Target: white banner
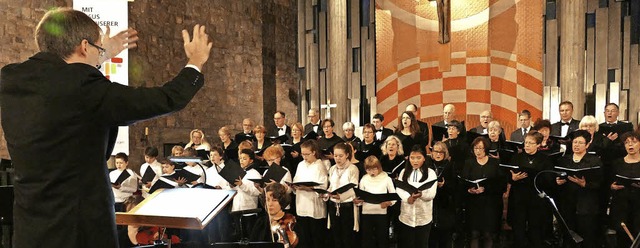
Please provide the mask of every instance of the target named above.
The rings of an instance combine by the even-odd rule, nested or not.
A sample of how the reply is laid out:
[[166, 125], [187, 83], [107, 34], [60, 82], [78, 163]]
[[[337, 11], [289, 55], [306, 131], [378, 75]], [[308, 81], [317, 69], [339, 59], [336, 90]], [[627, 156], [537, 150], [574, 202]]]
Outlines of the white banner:
[[[111, 36], [121, 31], [128, 29], [128, 0], [73, 0], [73, 8], [83, 12], [93, 19], [102, 29], [104, 34], [106, 30], [106, 25], [110, 27]], [[106, 77], [112, 81], [128, 86], [128, 51], [125, 50], [113, 58], [105, 62], [100, 69]], [[118, 135], [114, 149], [113, 154], [121, 152], [129, 154], [129, 128], [126, 126], [119, 128]]]

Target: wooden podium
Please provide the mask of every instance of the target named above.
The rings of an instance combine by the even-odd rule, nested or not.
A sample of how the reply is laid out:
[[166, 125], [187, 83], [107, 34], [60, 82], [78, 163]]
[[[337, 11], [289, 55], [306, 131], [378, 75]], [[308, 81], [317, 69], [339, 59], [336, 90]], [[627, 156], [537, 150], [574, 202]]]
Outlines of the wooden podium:
[[233, 190], [224, 190], [197, 188], [176, 188], [172, 189], [160, 189], [152, 194], [130, 211], [125, 213], [116, 213], [116, 224], [123, 225], [158, 226], [172, 228], [201, 230], [205, 228], [210, 221], [233, 199], [237, 192]]

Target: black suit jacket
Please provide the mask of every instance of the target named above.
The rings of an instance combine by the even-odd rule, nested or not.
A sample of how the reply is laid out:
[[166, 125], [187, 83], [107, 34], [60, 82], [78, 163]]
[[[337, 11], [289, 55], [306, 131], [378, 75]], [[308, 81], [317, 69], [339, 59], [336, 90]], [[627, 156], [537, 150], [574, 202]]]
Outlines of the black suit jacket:
[[111, 82], [94, 67], [81, 63], [68, 64], [58, 56], [48, 53], [38, 53], [24, 63], [5, 65], [0, 74], [0, 101], [2, 126], [15, 170], [14, 247], [118, 247], [114, 210], [114, 200], [105, 157], [110, 146], [109, 142], [110, 130], [121, 123], [130, 123], [183, 109], [203, 85], [203, 75], [194, 69], [185, 68], [173, 79], [160, 87], [150, 88], [134, 88]]
[[[313, 126], [315, 125], [311, 123], [307, 123], [304, 127], [304, 136], [312, 131], [313, 131]], [[321, 122], [316, 126], [318, 126], [317, 133], [322, 133], [322, 127], [319, 125], [323, 122]]]
[[[278, 133], [278, 127], [274, 126], [272, 130], [267, 134], [270, 136], [281, 136]], [[291, 137], [291, 127], [287, 125], [284, 126], [286, 127], [285, 134], [289, 137]]]
[[424, 149], [427, 144], [428, 144], [429, 140], [429, 125], [426, 123], [418, 120], [418, 124], [420, 127], [420, 129], [422, 137], [422, 142], [420, 142], [422, 148]]
[[[522, 132], [523, 132], [523, 130], [522, 128], [518, 128], [511, 133], [510, 138], [509, 140], [514, 141], [520, 142], [524, 142], [524, 136]], [[531, 128], [528, 129], [531, 130]]]
[[384, 128], [383, 126], [381, 138], [379, 139], [377, 139], [377, 134], [379, 130], [374, 130], [375, 140], [378, 141], [384, 142], [386, 139], [388, 137], [394, 134], [393, 130], [392, 130], [388, 128]]
[[[550, 135], [557, 136], [561, 136], [561, 134], [562, 122], [560, 121], [553, 124], [552, 123], [551, 131]], [[580, 129], [579, 128], [579, 123], [580, 121], [575, 119], [571, 119], [569, 123], [569, 128], [567, 132], [567, 134], [571, 133], [572, 131]]]
[[[607, 143], [603, 150], [602, 156], [602, 160], [604, 164], [609, 164], [615, 160], [623, 157], [627, 155], [624, 145], [624, 141], [620, 141], [620, 136], [625, 133], [634, 131], [632, 123], [627, 122], [617, 121], [616, 124], [611, 124], [603, 123], [599, 124], [600, 131], [605, 127], [613, 127], [615, 126], [617, 130], [621, 130], [618, 134], [618, 138], [615, 140]], [[604, 136], [609, 135], [604, 133], [603, 133]], [[604, 139], [609, 140], [608, 138], [604, 137]]]

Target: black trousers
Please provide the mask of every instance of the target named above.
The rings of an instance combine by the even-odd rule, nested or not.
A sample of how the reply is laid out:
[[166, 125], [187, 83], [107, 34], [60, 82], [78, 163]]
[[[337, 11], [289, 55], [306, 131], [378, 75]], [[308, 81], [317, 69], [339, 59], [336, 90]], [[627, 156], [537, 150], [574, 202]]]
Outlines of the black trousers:
[[351, 248], [356, 247], [356, 233], [353, 229], [354, 225], [353, 204], [351, 203], [344, 203], [340, 204], [339, 209], [339, 215], [337, 215], [337, 205], [331, 201], [328, 201], [328, 208], [330, 217], [328, 221], [331, 221], [330, 230], [331, 237], [333, 241], [332, 247], [337, 248]]
[[320, 219], [316, 219], [309, 217], [296, 217], [296, 224], [294, 230], [298, 236], [299, 242], [297, 246], [299, 248], [321, 248], [326, 247], [326, 242], [328, 235], [328, 231], [326, 227], [327, 218]]
[[373, 248], [377, 247], [382, 248], [389, 248], [389, 219], [387, 215], [371, 214], [362, 214], [361, 217], [360, 228], [362, 239], [362, 248]]
[[433, 226], [432, 226], [429, 237], [429, 247], [434, 248], [451, 248], [453, 244], [453, 229], [451, 228], [444, 228]]
[[399, 221], [398, 222], [399, 229], [398, 244], [398, 248], [429, 248], [429, 239], [431, 227], [431, 223], [422, 226], [410, 227]]
[[543, 247], [547, 225], [546, 222], [552, 213], [546, 206], [539, 204], [530, 204], [512, 208], [511, 219], [511, 224], [513, 232], [514, 244], [520, 247], [533, 247], [538, 248]]

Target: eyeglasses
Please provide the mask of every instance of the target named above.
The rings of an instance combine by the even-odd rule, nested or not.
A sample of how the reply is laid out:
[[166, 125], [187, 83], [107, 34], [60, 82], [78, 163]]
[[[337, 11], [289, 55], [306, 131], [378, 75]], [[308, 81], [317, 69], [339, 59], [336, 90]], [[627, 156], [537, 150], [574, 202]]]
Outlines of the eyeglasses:
[[433, 152], [432, 150], [433, 153], [444, 154], [446, 153], [443, 151], [434, 150]]
[[[90, 39], [84, 39], [87, 40], [88, 44], [94, 47], [99, 50], [99, 55], [100, 57], [104, 57], [106, 53], [106, 49], [102, 47], [98, 46], [90, 41], [88, 40]], [[96, 65], [96, 68], [100, 69], [101, 67], [101, 65]]]

